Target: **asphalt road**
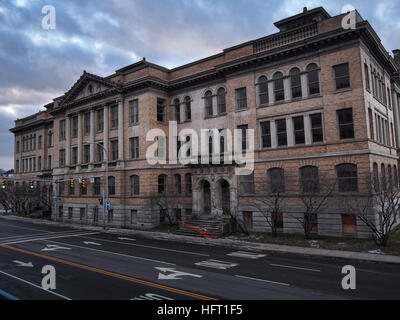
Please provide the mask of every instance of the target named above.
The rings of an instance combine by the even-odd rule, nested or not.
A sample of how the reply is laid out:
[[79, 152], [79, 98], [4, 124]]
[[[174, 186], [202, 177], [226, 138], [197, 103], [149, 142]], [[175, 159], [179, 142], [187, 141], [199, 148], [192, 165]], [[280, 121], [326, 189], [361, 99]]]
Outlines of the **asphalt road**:
[[[24, 300], [36, 299], [73, 300], [85, 299], [130, 300], [164, 300], [215, 299], [231, 300], [304, 299], [400, 299], [400, 265], [383, 264], [337, 259], [278, 253], [265, 251], [239, 250], [217, 246], [212, 246], [103, 233], [48, 226], [5, 220], [0, 220], [0, 296]], [[341, 272], [344, 265], [353, 265], [356, 270], [356, 290], [344, 290], [341, 285], [344, 276]], [[56, 289], [42, 289], [42, 279], [48, 275], [42, 272], [42, 268], [49, 265], [54, 267]]]

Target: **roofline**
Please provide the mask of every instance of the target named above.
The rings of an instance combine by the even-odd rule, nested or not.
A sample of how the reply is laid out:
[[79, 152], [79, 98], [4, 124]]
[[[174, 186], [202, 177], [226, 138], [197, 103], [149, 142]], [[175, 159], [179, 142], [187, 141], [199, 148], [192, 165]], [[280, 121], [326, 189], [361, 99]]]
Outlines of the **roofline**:
[[307, 16], [308, 15], [313, 14], [319, 11], [323, 13], [327, 19], [333, 17], [321, 6], [310, 10], [304, 11], [300, 13], [290, 17], [285, 18], [276, 22], [274, 22], [274, 24], [278, 29], [279, 27], [279, 26], [283, 24], [291, 21], [303, 16]]

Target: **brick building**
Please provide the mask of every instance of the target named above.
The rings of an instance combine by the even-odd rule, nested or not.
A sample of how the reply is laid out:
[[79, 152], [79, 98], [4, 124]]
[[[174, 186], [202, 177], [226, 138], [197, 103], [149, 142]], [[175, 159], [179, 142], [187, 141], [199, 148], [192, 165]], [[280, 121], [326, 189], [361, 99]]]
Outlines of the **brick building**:
[[[12, 131], [15, 136], [15, 178], [50, 178], [55, 180], [87, 178], [87, 187], [83, 189], [76, 179], [73, 189], [68, 182], [58, 184], [57, 217], [65, 221], [89, 224], [102, 224], [102, 209], [98, 201], [105, 187], [106, 165], [103, 150], [108, 150], [108, 189], [112, 207], [107, 216], [107, 224], [126, 227], [149, 228], [159, 225], [166, 211], [155, 204], [160, 193], [172, 196], [170, 200], [176, 202], [175, 215], [184, 219], [199, 215], [215, 215], [220, 207], [225, 214], [234, 212], [256, 231], [268, 230], [265, 220], [250, 203], [253, 197], [267, 193], [277, 180], [286, 193], [297, 193], [305, 177], [316, 177], [321, 180], [336, 181], [335, 192], [352, 196], [364, 191], [366, 178], [373, 173], [387, 176], [398, 185], [398, 149], [400, 141], [399, 104], [400, 100], [399, 51], [395, 49], [393, 58], [388, 54], [374, 30], [356, 11], [352, 13], [356, 24], [351, 28], [342, 28], [344, 14], [332, 17], [321, 7], [275, 22], [280, 32], [225, 49], [222, 53], [172, 69], [166, 68], [143, 60], [118, 70], [105, 78], [84, 72], [69, 91], [46, 106], [46, 111], [16, 121]], [[178, 133], [185, 129], [195, 129], [200, 137], [200, 129], [254, 130], [254, 174], [245, 176], [235, 175], [235, 164], [203, 165], [161, 164], [151, 165], [146, 158], [146, 152], [155, 141], [146, 141], [146, 134], [157, 127], [166, 133], [167, 140], [158, 142], [169, 158], [169, 123], [172, 119], [177, 121]], [[349, 218], [339, 202], [331, 201], [330, 206], [315, 221], [320, 235], [341, 235], [347, 232], [360, 237], [367, 236], [367, 230], [359, 221]], [[284, 232], [302, 232], [296, 217], [300, 212], [294, 199], [281, 215], [281, 226]], [[225, 140], [218, 142], [209, 137], [208, 145], [212, 150], [217, 144], [224, 148]], [[244, 147], [248, 147], [249, 140], [243, 135]]]

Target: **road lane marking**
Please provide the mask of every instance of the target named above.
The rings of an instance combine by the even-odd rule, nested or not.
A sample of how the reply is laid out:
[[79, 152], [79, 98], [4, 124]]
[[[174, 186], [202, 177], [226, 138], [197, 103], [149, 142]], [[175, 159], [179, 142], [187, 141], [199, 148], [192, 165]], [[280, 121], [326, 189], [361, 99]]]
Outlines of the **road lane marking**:
[[265, 254], [261, 254], [252, 252], [240, 251], [235, 251], [237, 252], [233, 252], [226, 255], [230, 256], [243, 258], [254, 259], [258, 259], [266, 256]]
[[228, 268], [234, 267], [240, 265], [237, 263], [229, 262], [211, 259], [207, 260], [195, 263], [195, 265], [200, 266], [208, 267], [222, 270], [226, 270]]
[[33, 267], [33, 266], [32, 262], [25, 263], [21, 261], [16, 260], [12, 261], [17, 264], [17, 267]]
[[147, 248], [152, 249], [167, 251], [171, 252], [182, 253], [192, 255], [203, 256], [207, 257], [211, 255], [207, 254], [204, 254], [192, 252], [185, 251], [172, 249], [165, 248], [159, 247], [150, 246], [146, 245], [135, 244], [117, 241], [103, 239], [81, 236], [81, 238], [89, 239], [94, 240], [103, 241], [113, 243], [122, 244], [132, 246]]
[[56, 245], [47, 244], [45, 248], [41, 249], [41, 251], [49, 251], [66, 250], [71, 250], [71, 248], [65, 247], [60, 246]]
[[[195, 274], [188, 273], [181, 271], [176, 270], [176, 268], [164, 268], [156, 267], [154, 268], [160, 271], [161, 271], [158, 275], [158, 279], [161, 280], [179, 280], [183, 279], [180, 277], [185, 276], [189, 276], [198, 278], [202, 278], [204, 276]], [[165, 274], [163, 273], [168, 273], [166, 272], [170, 272], [170, 274]]]
[[147, 261], [153, 262], [166, 264], [175, 266], [177, 264], [162, 261], [158, 260], [151, 259], [135, 256], [118, 253], [110, 251], [101, 250], [99, 249], [95, 249], [90, 247], [86, 247], [77, 245], [73, 245], [68, 243], [63, 243], [55, 241], [49, 240], [49, 242], [53, 242], [59, 244], [66, 245], [74, 247], [82, 248], [83, 249], [95, 251], [105, 253], [121, 256], [137, 259]]
[[315, 269], [306, 268], [294, 266], [290, 266], [277, 264], [270, 264], [270, 266], [280, 267], [294, 269], [309, 271], [314, 272], [321, 272], [321, 270]]
[[264, 282], [274, 284], [285, 286], [290, 286], [290, 284], [284, 283], [268, 280], [255, 278], [244, 276], [238, 275], [236, 275], [234, 276], [239, 278], [251, 280]]
[[23, 243], [29, 242], [42, 241], [52, 239], [64, 238], [69, 237], [75, 237], [83, 235], [90, 235], [97, 234], [100, 232], [93, 232], [89, 233], [77, 233], [58, 235], [50, 236], [34, 238], [27, 239], [8, 242], [1, 243], [7, 245]]
[[85, 241], [82, 242], [87, 245], [92, 245], [101, 246], [101, 244], [100, 243]]
[[49, 260], [64, 264], [78, 268], [117, 278], [135, 283], [141, 284], [147, 286], [152, 287], [171, 292], [179, 294], [196, 298], [202, 300], [218, 300], [218, 299], [195, 293], [171, 287], [140, 279], [100, 269], [57, 258], [18, 248], [0, 244], [0, 247], [11, 250], [43, 258]]
[[120, 240], [125, 240], [132, 241], [136, 241], [136, 239], [129, 238], [119, 237], [117, 238]]
[[57, 296], [67, 300], [72, 300], [72, 299], [62, 295], [50, 290], [46, 290], [42, 288], [42, 287], [30, 282], [15, 276], [7, 273], [0, 270], [0, 273], [15, 279], [23, 282], [30, 285], [42, 290], [46, 292]]

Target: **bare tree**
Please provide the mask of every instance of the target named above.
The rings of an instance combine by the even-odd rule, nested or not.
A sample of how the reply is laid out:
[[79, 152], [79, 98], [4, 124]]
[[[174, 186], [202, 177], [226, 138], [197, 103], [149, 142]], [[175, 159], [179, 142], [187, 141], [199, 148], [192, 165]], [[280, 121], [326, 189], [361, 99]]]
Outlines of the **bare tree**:
[[367, 192], [356, 198], [349, 199], [346, 201], [349, 212], [353, 214], [367, 226], [372, 233], [372, 237], [376, 244], [383, 247], [387, 246], [391, 232], [398, 222], [400, 216], [399, 212], [400, 198], [400, 191], [397, 180], [394, 182], [390, 179], [386, 180], [384, 175], [380, 182], [377, 177], [366, 177]]
[[287, 188], [291, 185], [291, 178], [282, 168], [273, 168], [268, 171], [268, 189], [266, 193], [257, 195], [251, 200], [251, 205], [256, 208], [258, 212], [262, 214], [271, 230], [272, 236], [277, 237], [280, 226], [280, 222], [282, 221], [282, 216], [286, 201], [288, 200]]
[[284, 203], [286, 199], [285, 193], [280, 189], [276, 189], [268, 194], [255, 196], [251, 205], [256, 208], [258, 212], [260, 212], [265, 219], [267, 223], [270, 228], [273, 237], [277, 237], [278, 233], [280, 219], [283, 211]]
[[319, 176], [317, 167], [305, 167], [303, 171], [300, 172], [300, 185], [299, 187], [300, 193], [297, 198], [299, 199], [302, 207], [302, 216], [294, 218], [301, 224], [303, 229], [305, 238], [309, 239], [313, 231], [318, 220], [318, 217], [328, 205], [328, 202], [335, 189], [336, 181], [328, 178]]
[[152, 208], [158, 208], [164, 215], [168, 221], [170, 226], [176, 225], [176, 210], [181, 208], [181, 197], [174, 192], [170, 194], [164, 193], [160, 193], [154, 194], [150, 196], [150, 203]]

